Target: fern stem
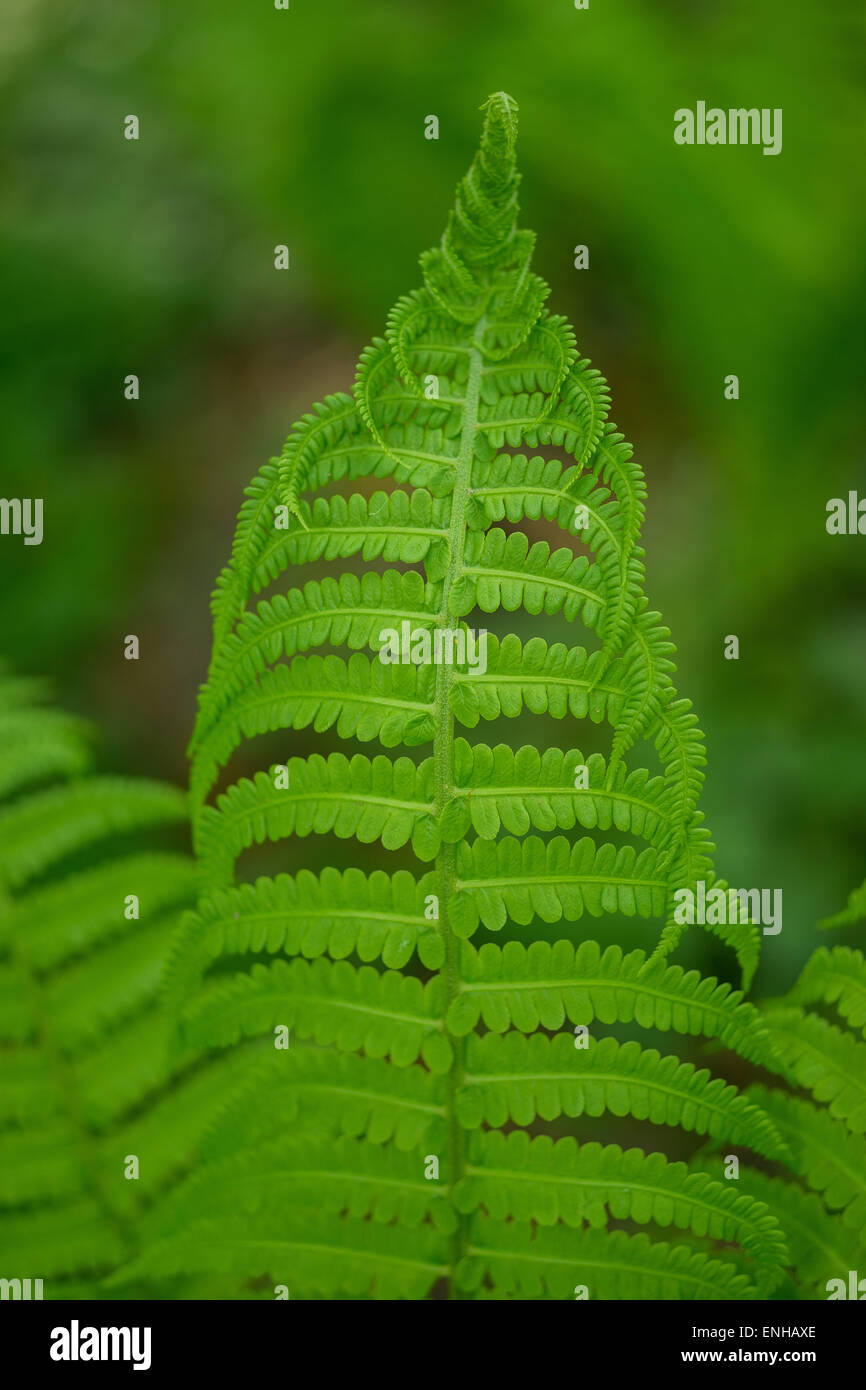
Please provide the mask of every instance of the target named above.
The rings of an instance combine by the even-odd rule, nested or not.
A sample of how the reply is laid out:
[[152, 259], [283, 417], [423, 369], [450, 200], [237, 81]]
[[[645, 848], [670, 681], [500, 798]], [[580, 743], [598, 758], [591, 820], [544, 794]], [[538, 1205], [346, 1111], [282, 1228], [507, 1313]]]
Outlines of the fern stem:
[[[476, 344], [486, 326], [483, 318], [479, 323], [470, 355], [460, 448], [452, 497], [448, 540], [449, 565], [443, 582], [437, 628], [448, 628], [450, 594], [463, 569], [466, 528], [465, 515], [470, 492], [475, 434], [477, 423], [483, 358]], [[451, 709], [450, 694], [454, 678], [453, 666], [444, 662], [438, 666], [435, 698], [434, 781], [437, 819], [456, 792], [454, 781], [454, 716]], [[448, 904], [456, 886], [456, 847], [443, 844], [436, 862], [439, 886], [440, 924], [445, 946], [445, 967], [444, 1018], [460, 987], [458, 942], [450, 923]], [[465, 1062], [465, 1039], [451, 1036], [456, 1061], [449, 1074], [447, 1088], [449, 1151], [448, 1159], [449, 1189], [452, 1193], [463, 1175], [465, 1161], [463, 1132], [456, 1115], [456, 1095], [463, 1082]], [[460, 1216], [453, 1240], [449, 1297], [454, 1297], [454, 1273], [465, 1252], [467, 1237], [467, 1218]]]

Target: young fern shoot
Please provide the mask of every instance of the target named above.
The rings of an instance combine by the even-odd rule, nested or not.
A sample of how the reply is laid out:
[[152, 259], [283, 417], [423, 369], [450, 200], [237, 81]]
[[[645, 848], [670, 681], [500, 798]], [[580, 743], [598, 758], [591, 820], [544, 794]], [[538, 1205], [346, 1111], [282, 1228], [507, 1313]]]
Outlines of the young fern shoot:
[[[643, 592], [644, 477], [609, 415], [605, 379], [578, 353], [569, 323], [545, 308], [549, 288], [531, 269], [534, 234], [517, 226], [516, 103], [500, 92], [487, 100], [480, 148], [457, 193], [440, 245], [422, 255], [423, 286], [396, 303], [383, 336], [362, 353], [353, 394], [334, 394], [296, 423], [283, 450], [247, 488], [230, 561], [216, 584], [213, 655], [191, 746], [195, 843], [206, 889], [175, 941], [165, 985], [192, 1044], [233, 1048], [242, 1037], [263, 1038], [246, 1090], [209, 1137], [209, 1161], [177, 1201], [187, 1229], [155, 1246], [148, 1259], [162, 1271], [213, 1267], [272, 1280], [295, 1296], [492, 1297], [751, 1297], [778, 1284], [786, 1256], [779, 1226], [762, 1203], [659, 1153], [582, 1140], [579, 1116], [631, 1117], [652, 1139], [670, 1125], [775, 1159], [786, 1150], [773, 1122], [722, 1077], [609, 1032], [616, 1024], [707, 1038], [761, 1065], [769, 1056], [768, 1032], [737, 991], [668, 962], [682, 930], [672, 913], [676, 889], [713, 881], [709, 839], [698, 806], [705, 755], [695, 715], [674, 688], [673, 644]], [[255, 737], [303, 732], [310, 745], [252, 776], [231, 780], [230, 764]], [[246, 881], [243, 854], [268, 841], [285, 848], [283, 872]], [[306, 869], [300, 839], [324, 834], [350, 843], [335, 864]], [[756, 959], [754, 927], [719, 928], [750, 974]], [[646, 949], [622, 950], [615, 929], [632, 917], [646, 923]], [[507, 721], [539, 742], [483, 742], [479, 729]], [[582, 926], [606, 918], [608, 941], [598, 946]]]

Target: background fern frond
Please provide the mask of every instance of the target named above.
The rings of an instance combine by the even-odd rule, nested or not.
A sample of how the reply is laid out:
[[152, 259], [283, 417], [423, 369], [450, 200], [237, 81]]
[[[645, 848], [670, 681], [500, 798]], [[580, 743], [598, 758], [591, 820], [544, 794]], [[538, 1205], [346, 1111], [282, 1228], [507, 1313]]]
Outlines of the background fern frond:
[[849, 895], [846, 907], [841, 911], [822, 920], [818, 925], [824, 929], [855, 925], [866, 920], [866, 880], [855, 889]]
[[[175, 789], [153, 781], [85, 775], [90, 765], [90, 732], [82, 722], [27, 703], [41, 694], [40, 687], [0, 677], [0, 733], [0, 788], [6, 796], [0, 812], [0, 1239], [6, 1275], [43, 1279], [44, 1297], [104, 1297], [104, 1277], [140, 1251], [145, 1210], [189, 1169], [205, 1126], [230, 1092], [241, 1058], [204, 1064], [189, 1051], [177, 1053], [168, 1021], [155, 1005], [168, 942], [181, 910], [195, 895], [196, 871], [190, 856], [159, 845], [186, 817], [186, 797]], [[138, 1179], [124, 1176], [132, 1156], [139, 1164]]]
[[[747, 1088], [746, 1094], [770, 1120], [786, 1146], [786, 1161], [771, 1174], [743, 1165], [737, 1186], [765, 1203], [778, 1220], [789, 1250], [791, 1273], [785, 1297], [827, 1298], [840, 1279], [847, 1292], [850, 1272], [862, 1264], [866, 1242], [866, 1101], [866, 1045], [863, 1040], [865, 963], [862, 952], [848, 947], [818, 948], [808, 960], [796, 982], [784, 997], [767, 1001], [759, 1008], [771, 1047], [760, 1064], [778, 1083], [771, 1087], [763, 1080]], [[704, 1154], [700, 1166], [717, 1172], [715, 1161]]]

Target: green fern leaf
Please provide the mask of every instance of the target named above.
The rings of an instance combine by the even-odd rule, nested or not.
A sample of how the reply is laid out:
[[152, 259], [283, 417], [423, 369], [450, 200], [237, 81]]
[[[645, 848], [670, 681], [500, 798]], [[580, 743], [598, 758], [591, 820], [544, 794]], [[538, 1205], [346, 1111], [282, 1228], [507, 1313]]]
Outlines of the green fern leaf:
[[573, 1024], [636, 1022], [645, 1028], [716, 1038], [725, 1046], [759, 1065], [769, 1064], [773, 1046], [757, 1010], [728, 986], [662, 962], [647, 964], [644, 952], [634, 951], [625, 956], [615, 944], [603, 951], [594, 941], [585, 941], [577, 948], [562, 939], [554, 945], [536, 940], [527, 948], [513, 940], [501, 948], [490, 942], [477, 951], [467, 942], [460, 949], [460, 992], [451, 1004], [446, 1022], [451, 1032], [460, 1037], [475, 1029], [480, 1018], [489, 1031], [499, 1033], [511, 1027], [530, 1034], [540, 1027], [553, 1031], [561, 1029], [567, 1020]]
[[866, 1045], [816, 1015], [791, 1007], [766, 1010], [766, 1025], [782, 1059], [785, 1073], [792, 1083], [810, 1089], [817, 1100], [828, 1103], [830, 1115], [843, 1119], [853, 1134], [866, 1132]]
[[849, 1025], [866, 1032], [866, 960], [861, 952], [837, 946], [830, 951], [823, 948], [813, 953], [796, 984], [786, 997], [792, 1004], [806, 1004], [825, 1003], [834, 1005], [841, 1016]]
[[[145, 1209], [189, 1171], [201, 1134], [246, 1068], [235, 1058], [205, 1066], [174, 1050], [171, 1025], [155, 1007], [167, 944], [180, 910], [192, 901], [197, 883], [194, 862], [184, 854], [139, 848], [140, 837], [174, 828], [186, 815], [186, 797], [171, 788], [151, 781], [85, 776], [90, 763], [90, 733], [79, 721], [27, 704], [41, 689], [0, 676], [0, 732], [13, 742], [0, 741], [0, 795], [15, 795], [0, 807], [0, 1039], [0, 1235], [6, 1272], [44, 1279], [44, 1297], [103, 1297], [105, 1275], [136, 1256], [142, 1245]], [[126, 1180], [125, 1166], [133, 1155], [139, 1163], [138, 1181]], [[118, 849], [115, 839], [135, 834], [135, 850]], [[67, 861], [86, 850], [88, 868]]]
[[454, 1196], [458, 1209], [466, 1214], [482, 1208], [495, 1220], [512, 1219], [551, 1226], [561, 1221], [570, 1227], [604, 1226], [610, 1218], [663, 1228], [671, 1226], [721, 1242], [737, 1242], [755, 1261], [756, 1287], [765, 1296], [780, 1280], [787, 1254], [779, 1223], [762, 1204], [701, 1173], [689, 1173], [685, 1165], [669, 1163], [662, 1154], [593, 1143], [579, 1145], [570, 1137], [554, 1143], [547, 1135], [531, 1140], [525, 1132], [504, 1134], [496, 1131], [474, 1135], [467, 1157], [466, 1174]]
[[[864, 1088], [864, 973], [862, 952], [841, 947], [815, 950], [794, 986], [783, 999], [767, 1001], [760, 1010], [773, 1049], [762, 1064], [791, 1087], [754, 1084], [745, 1093], [767, 1115], [787, 1147], [786, 1168], [797, 1182], [742, 1167], [737, 1178], [740, 1188], [765, 1202], [778, 1219], [790, 1252], [792, 1297], [827, 1297], [833, 1288], [848, 1287], [849, 1271], [858, 1267], [866, 1242], [866, 1092]], [[804, 1007], [809, 1004], [836, 1011], [844, 1027]], [[804, 1089], [812, 1091], [812, 1102], [796, 1093]], [[711, 1163], [705, 1155], [700, 1166]]]
[[498, 1294], [516, 1294], [522, 1298], [574, 1298], [577, 1287], [586, 1288], [589, 1297], [619, 1300], [664, 1299], [744, 1299], [756, 1296], [756, 1291], [734, 1266], [683, 1246], [649, 1241], [645, 1235], [628, 1236], [624, 1231], [584, 1230], [579, 1235], [559, 1227], [533, 1230], [529, 1223], [502, 1223], [476, 1216], [472, 1224], [467, 1254], [456, 1271], [460, 1289], [472, 1291], [486, 1275]]
[[[684, 1234], [671, 1244], [563, 1223], [543, 1231], [530, 1204], [526, 1232], [486, 1190], [472, 1206], [469, 1162], [481, 1124], [579, 1128], [581, 1116], [633, 1117], [785, 1159], [785, 1141], [768, 1116], [722, 1077], [634, 1040], [601, 1038], [578, 1050], [568, 1024], [607, 1024], [709, 1039], [760, 1065], [776, 1061], [768, 1028], [735, 991], [665, 961], [683, 932], [673, 915], [676, 890], [713, 880], [712, 846], [699, 809], [704, 741], [689, 702], [677, 696], [671, 636], [645, 595], [641, 536], [647, 487], [628, 443], [610, 421], [606, 381], [578, 350], [569, 324], [545, 308], [549, 288], [530, 270], [534, 235], [517, 227], [516, 103], [501, 92], [487, 102], [480, 150], [460, 186], [440, 244], [422, 256], [423, 287], [403, 296], [359, 361], [353, 394], [333, 394], [301, 418], [246, 492], [231, 557], [213, 595], [214, 647], [190, 748], [194, 840], [205, 889], [173, 940], [163, 991], [188, 1047], [250, 1048], [250, 1081], [205, 1142], [206, 1165], [155, 1218], [158, 1238], [147, 1269], [207, 1269], [210, 1250], [234, 1275], [271, 1276], [304, 1296], [428, 1296], [442, 1278], [456, 1296], [560, 1296], [585, 1271], [598, 1297], [750, 1297], [779, 1279], [784, 1253], [773, 1218], [660, 1156], [640, 1157], [661, 1184], [655, 1208]], [[649, 1201], [630, 1191], [627, 1158], [613, 1145], [607, 1194], [591, 1210], [641, 1224]], [[647, 951], [584, 944], [573, 926], [588, 915], [610, 931], [642, 929]], [[516, 719], [539, 734], [528, 743], [477, 739], [478, 725]], [[722, 929], [748, 975], [757, 963], [754, 927]], [[726, 1239], [754, 1258], [749, 1275], [694, 1244]], [[284, 1161], [278, 1193], [299, 1193], [296, 1213], [269, 1191], [262, 1175]], [[583, 721], [585, 753], [555, 733], [560, 721]], [[375, 1241], [360, 1256], [358, 1222], [376, 1217]], [[278, 870], [251, 880], [252, 854], [268, 856]], [[248, 1228], [230, 1205], [233, 1184], [252, 1220]], [[289, 1049], [266, 1048], [277, 1032], [289, 1032]], [[246, 747], [267, 740], [265, 765]], [[329, 838], [341, 857], [326, 868]]]
[[821, 1194], [827, 1207], [833, 1211], [840, 1211], [845, 1224], [860, 1233], [861, 1240], [866, 1238], [866, 1142], [861, 1135], [851, 1134], [841, 1121], [832, 1118], [827, 1110], [784, 1092], [756, 1085], [747, 1092], [770, 1116], [785, 1141], [792, 1156], [789, 1166], [804, 1179], [812, 1190]]
[[821, 928], [826, 929], [854, 925], [866, 920], [866, 881], [850, 893], [846, 907], [840, 912], [822, 920], [819, 924]]

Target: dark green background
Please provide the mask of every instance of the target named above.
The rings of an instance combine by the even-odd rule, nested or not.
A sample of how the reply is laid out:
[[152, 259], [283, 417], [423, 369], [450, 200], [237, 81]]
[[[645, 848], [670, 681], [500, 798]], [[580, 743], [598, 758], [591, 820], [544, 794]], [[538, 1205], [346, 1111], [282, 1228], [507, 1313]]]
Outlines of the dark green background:
[[[59, 699], [100, 723], [113, 767], [184, 779], [184, 749], [209, 648], [208, 591], [227, 555], [242, 488], [315, 398], [350, 386], [356, 357], [398, 296], [418, 284], [417, 253], [438, 238], [455, 183], [473, 154], [484, 96], [507, 88], [520, 102], [523, 223], [538, 230], [536, 267], [552, 285], [551, 308], [572, 318], [581, 350], [609, 377], [617, 420], [648, 474], [648, 590], [679, 646], [679, 688], [694, 700], [708, 739], [710, 766], [704, 803], [730, 883], [784, 888], [786, 929], [765, 948], [764, 983], [785, 984], [818, 916], [835, 909], [864, 871], [866, 538], [826, 535], [826, 500], [866, 486], [863, 434], [866, 85], [862, 4], [600, 0], [577, 12], [569, 0], [397, 3], [297, 0], [283, 13], [266, 0], [92, 0], [63, 7], [13, 0], [4, 16], [0, 55], [2, 123], [2, 495], [45, 498], [45, 540], [39, 548], [0, 538], [0, 648], [22, 671], [51, 673]], [[673, 110], [696, 104], [784, 108], [784, 146], [775, 159], [755, 147], [676, 147]], [[141, 661], [122, 660], [125, 633], [141, 636]], [[273, 270], [273, 246], [290, 245], [292, 270]], [[126, 373], [141, 376], [141, 401], [122, 399]], [[573, 270], [574, 244], [589, 244], [590, 271]], [[123, 117], [140, 116], [141, 140], [123, 140]], [[740, 636], [740, 661], [722, 659], [726, 634]], [[740, 376], [740, 401], [723, 399], [723, 378]], [[439, 142], [422, 138], [427, 113], [440, 117]]]

